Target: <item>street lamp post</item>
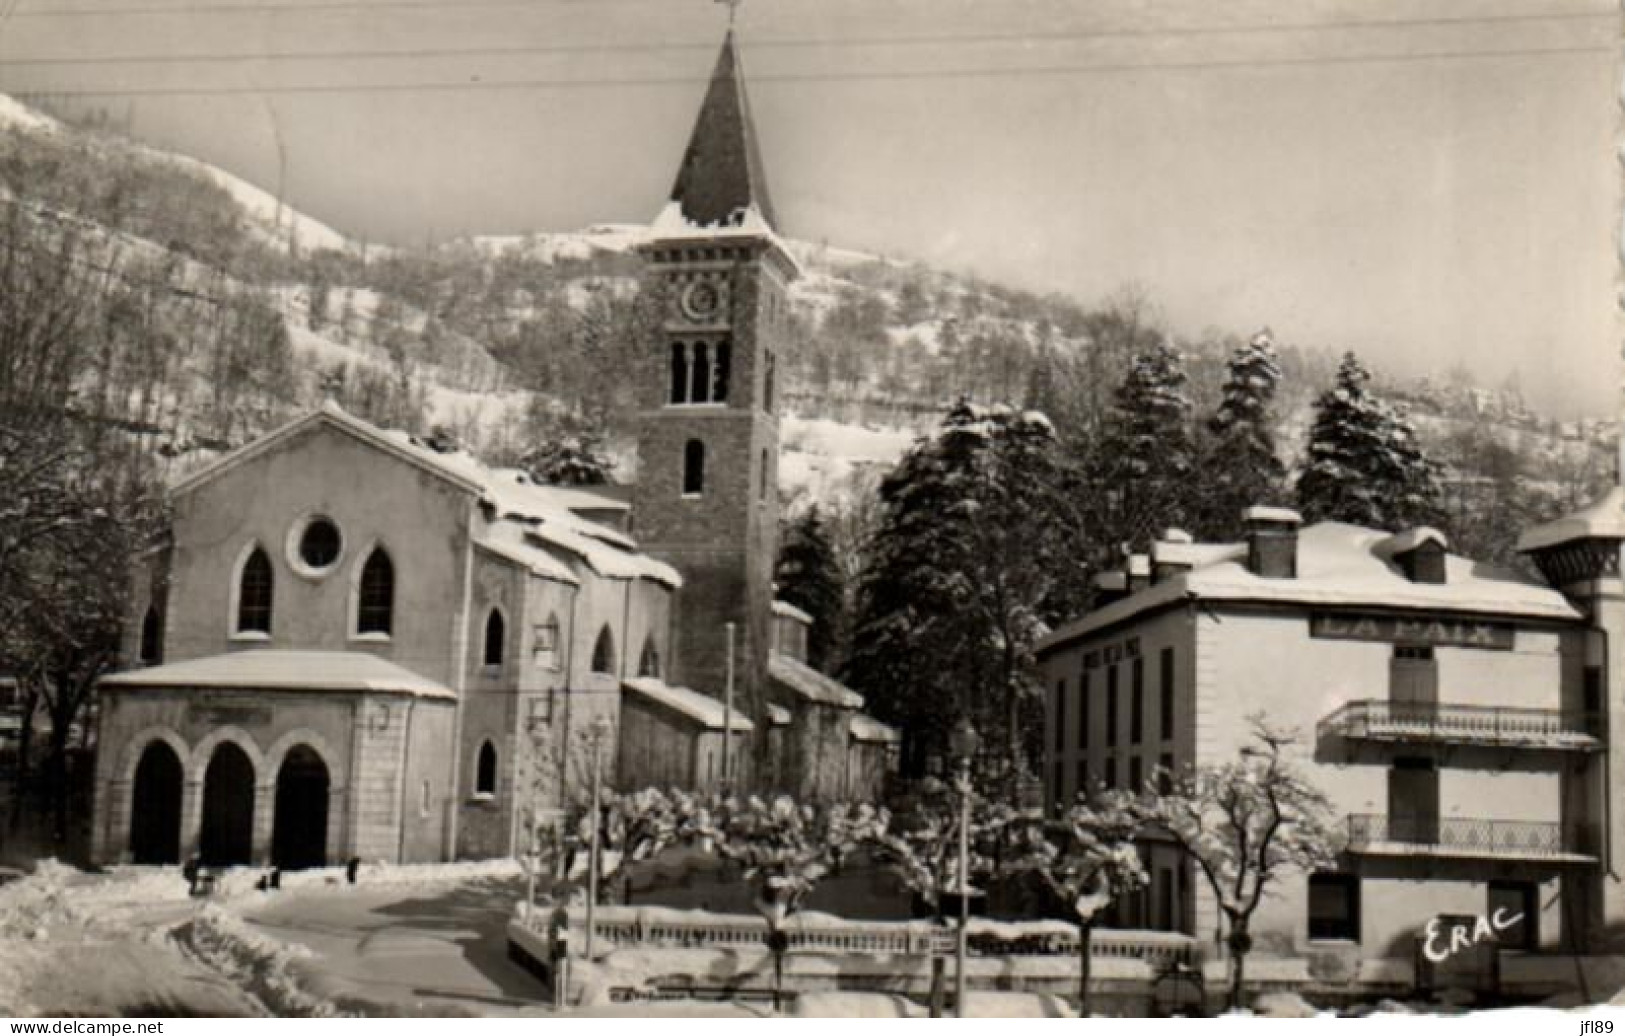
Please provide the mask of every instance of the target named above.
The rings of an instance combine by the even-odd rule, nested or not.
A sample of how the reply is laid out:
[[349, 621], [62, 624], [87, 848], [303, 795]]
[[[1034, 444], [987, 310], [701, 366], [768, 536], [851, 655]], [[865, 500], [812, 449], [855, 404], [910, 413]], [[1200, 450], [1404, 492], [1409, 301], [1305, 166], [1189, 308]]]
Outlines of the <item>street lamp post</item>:
[[608, 717], [600, 714], [590, 727], [592, 780], [590, 817], [587, 906], [584, 954], [588, 961], [593, 960], [595, 931], [595, 911], [598, 894], [598, 880], [600, 864], [600, 836], [602, 824], [601, 807], [602, 783], [601, 749], [612, 728]]
[[959, 832], [958, 886], [959, 898], [959, 926], [956, 951], [955, 1008], [956, 1017], [965, 1018], [968, 941], [969, 896], [969, 833], [972, 801], [971, 768], [979, 743], [978, 735], [968, 719], [962, 719], [952, 732], [950, 747], [959, 764], [958, 785], [961, 809]]

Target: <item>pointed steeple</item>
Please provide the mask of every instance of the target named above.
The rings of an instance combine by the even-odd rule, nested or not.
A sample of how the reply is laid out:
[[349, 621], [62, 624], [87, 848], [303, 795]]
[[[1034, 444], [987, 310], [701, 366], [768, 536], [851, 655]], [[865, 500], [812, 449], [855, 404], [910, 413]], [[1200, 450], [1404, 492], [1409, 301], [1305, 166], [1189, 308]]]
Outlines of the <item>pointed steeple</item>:
[[724, 41], [671, 194], [671, 201], [679, 206], [685, 221], [700, 226], [726, 226], [740, 223], [744, 212], [753, 206], [763, 220], [773, 227], [775, 220], [732, 30]]

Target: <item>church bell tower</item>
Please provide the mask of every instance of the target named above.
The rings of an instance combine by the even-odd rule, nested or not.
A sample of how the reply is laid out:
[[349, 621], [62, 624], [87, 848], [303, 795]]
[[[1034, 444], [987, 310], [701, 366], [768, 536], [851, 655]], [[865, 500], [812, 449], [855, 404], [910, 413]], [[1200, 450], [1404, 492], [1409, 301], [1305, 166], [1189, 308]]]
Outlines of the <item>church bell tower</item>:
[[634, 498], [635, 528], [642, 549], [674, 566], [685, 579], [674, 606], [671, 681], [721, 700], [726, 692], [729, 624], [733, 625], [734, 707], [765, 730], [766, 671], [771, 629], [772, 575], [777, 536], [778, 364], [787, 316], [787, 288], [799, 269], [773, 231], [774, 219], [732, 30], [724, 41], [670, 197], [640, 251], [645, 262], [645, 291], [659, 303], [659, 326], [639, 369], [638, 477]]

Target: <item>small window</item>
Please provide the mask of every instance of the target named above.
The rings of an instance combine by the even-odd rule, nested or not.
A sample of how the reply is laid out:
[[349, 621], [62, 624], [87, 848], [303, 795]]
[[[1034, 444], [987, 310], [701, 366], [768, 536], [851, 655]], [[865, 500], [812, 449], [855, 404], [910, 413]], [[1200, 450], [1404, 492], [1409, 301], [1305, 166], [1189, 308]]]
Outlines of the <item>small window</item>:
[[1053, 728], [1055, 732], [1054, 745], [1054, 751], [1058, 755], [1064, 752], [1065, 746], [1066, 718], [1066, 702], [1067, 682], [1063, 678], [1055, 684]]
[[1393, 656], [1395, 659], [1411, 661], [1430, 661], [1434, 659], [1434, 648], [1430, 645], [1395, 644]]
[[768, 498], [770, 487], [770, 459], [768, 450], [762, 449], [760, 456], [759, 488], [759, 500], [765, 502]]
[[1118, 739], [1118, 669], [1115, 665], [1106, 670], [1107, 680], [1106, 697], [1105, 742], [1108, 747], [1116, 746]]
[[1089, 716], [1091, 705], [1092, 674], [1086, 670], [1079, 673], [1078, 688], [1077, 748], [1080, 753], [1089, 750]]
[[431, 815], [432, 807], [432, 786], [430, 781], [426, 780], [422, 782], [420, 797], [420, 816], [425, 818]]
[[483, 660], [484, 665], [490, 667], [499, 667], [503, 665], [505, 656], [505, 622], [500, 611], [494, 608], [490, 612], [485, 626]]
[[1358, 942], [1360, 938], [1360, 880], [1354, 875], [1321, 873], [1310, 875], [1308, 889], [1308, 937], [1312, 940], [1344, 940]]
[[704, 492], [705, 472], [705, 446], [700, 440], [690, 440], [685, 444], [682, 486], [683, 495], [700, 495]]
[[374, 549], [363, 566], [358, 591], [357, 632], [361, 634], [371, 633], [388, 635], [392, 633], [392, 622], [394, 579], [393, 564], [387, 552], [381, 547]]
[[1089, 789], [1089, 771], [1087, 759], [1080, 757], [1075, 764], [1075, 786], [1074, 801], [1077, 797], [1086, 795]]
[[1159, 670], [1160, 686], [1160, 735], [1165, 742], [1174, 738], [1175, 675], [1174, 649], [1169, 647], [1161, 649]]
[[483, 742], [478, 753], [475, 792], [476, 796], [495, 797], [497, 783], [497, 752], [492, 742], [488, 740]]
[[156, 606], [149, 606], [145, 613], [141, 628], [139, 650], [139, 659], [142, 663], [151, 665], [161, 662], [162, 642], [161, 618]]
[[269, 558], [263, 549], [256, 546], [245, 562], [240, 575], [237, 626], [239, 632], [258, 632], [267, 634], [271, 633], [274, 578]]
[[645, 642], [640, 658], [638, 670], [638, 676], [658, 679], [661, 675], [661, 669], [659, 653], [651, 636]]
[[1143, 765], [1141, 758], [1136, 755], [1128, 759], [1128, 780], [1127, 791], [1137, 794], [1144, 790]]
[[558, 651], [559, 624], [556, 616], [550, 615], [545, 623], [533, 627], [533, 644], [532, 651], [535, 664], [551, 669], [557, 669], [559, 664]]
[[607, 625], [601, 630], [594, 647], [591, 662], [592, 673], [613, 674], [615, 670], [615, 653], [612, 633]]
[[1167, 795], [1172, 793], [1174, 781], [1174, 756], [1170, 753], [1163, 753], [1159, 758], [1159, 769], [1157, 780], [1159, 794]]
[[300, 560], [312, 570], [325, 570], [337, 561], [342, 548], [342, 539], [338, 527], [329, 518], [319, 517], [309, 521], [304, 528], [298, 547]]
[[1133, 662], [1131, 670], [1130, 739], [1131, 744], [1141, 744], [1143, 737], [1144, 715], [1144, 664], [1142, 658], [1136, 657]]
[[1112, 790], [1116, 789], [1118, 785], [1117, 776], [1117, 758], [1114, 756], [1106, 760], [1104, 776], [1104, 786], [1106, 790]]
[[678, 342], [671, 345], [670, 371], [670, 387], [669, 402], [673, 404], [682, 404], [688, 402], [688, 385], [689, 381], [688, 364], [685, 344]]
[[775, 373], [776, 358], [774, 353], [770, 351], [766, 355], [765, 363], [763, 409], [771, 413], [774, 409]]

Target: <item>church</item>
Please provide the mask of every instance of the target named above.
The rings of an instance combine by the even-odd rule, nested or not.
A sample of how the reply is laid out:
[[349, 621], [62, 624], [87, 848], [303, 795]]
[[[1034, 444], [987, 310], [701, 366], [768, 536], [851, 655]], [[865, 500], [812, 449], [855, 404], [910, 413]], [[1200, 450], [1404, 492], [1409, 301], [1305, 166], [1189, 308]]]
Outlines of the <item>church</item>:
[[776, 362], [798, 266], [779, 238], [732, 33], [725, 39], [671, 195], [642, 246], [646, 290], [664, 306], [661, 329], [637, 368], [639, 476], [627, 502], [618, 495], [547, 485], [356, 417], [329, 403], [216, 460], [171, 488], [168, 532], [136, 560], [125, 656], [132, 666], [101, 682], [92, 853], [99, 862], [171, 863], [197, 855], [208, 865], [318, 866], [350, 859], [414, 862], [506, 855], [523, 850], [531, 823], [586, 800], [596, 768], [608, 786], [785, 791], [801, 801], [876, 800], [895, 761], [898, 733], [863, 713], [863, 698], [804, 663], [808, 616], [774, 597], [772, 578], [778, 531]]

